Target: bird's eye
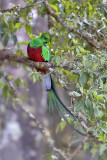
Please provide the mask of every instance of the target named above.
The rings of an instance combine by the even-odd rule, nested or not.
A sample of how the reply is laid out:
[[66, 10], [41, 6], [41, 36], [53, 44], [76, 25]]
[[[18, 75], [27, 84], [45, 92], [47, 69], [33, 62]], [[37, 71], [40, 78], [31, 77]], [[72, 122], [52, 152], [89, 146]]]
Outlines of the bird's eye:
[[44, 37], [45, 40], [48, 40], [46, 39], [48, 38]]

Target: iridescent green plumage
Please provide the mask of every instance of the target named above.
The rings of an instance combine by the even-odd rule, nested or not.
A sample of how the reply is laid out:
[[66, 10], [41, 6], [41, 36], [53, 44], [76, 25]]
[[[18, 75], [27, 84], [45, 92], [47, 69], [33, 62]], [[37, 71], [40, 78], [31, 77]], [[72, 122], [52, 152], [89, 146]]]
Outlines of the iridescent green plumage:
[[41, 54], [45, 61], [50, 61], [50, 53], [47, 47], [46, 46], [42, 46], [42, 53]]
[[62, 102], [59, 97], [55, 89], [54, 84], [52, 77], [51, 78], [51, 83], [52, 81], [51, 90], [48, 91], [49, 99], [49, 110], [53, 112], [54, 106], [56, 108], [60, 115], [66, 122], [67, 124], [71, 126], [73, 130], [74, 130], [78, 133], [84, 136], [87, 136], [85, 134], [78, 130], [79, 129], [74, 128], [74, 126], [70, 123], [69, 122], [67, 118], [66, 114], [68, 114], [70, 119], [72, 119], [72, 118], [76, 120], [78, 120], [67, 108]]
[[30, 45], [31, 48], [37, 48], [41, 46], [45, 46], [44, 45], [41, 39], [39, 38], [35, 38], [37, 39], [32, 40], [29, 45]]
[[39, 37], [41, 38], [37, 38], [31, 41], [29, 45], [30, 45], [31, 48], [40, 48], [38, 47], [42, 46], [42, 51], [41, 55], [45, 61], [50, 61], [50, 53], [47, 47], [46, 48], [46, 44], [50, 42], [51, 41], [51, 37], [48, 33], [44, 33]]

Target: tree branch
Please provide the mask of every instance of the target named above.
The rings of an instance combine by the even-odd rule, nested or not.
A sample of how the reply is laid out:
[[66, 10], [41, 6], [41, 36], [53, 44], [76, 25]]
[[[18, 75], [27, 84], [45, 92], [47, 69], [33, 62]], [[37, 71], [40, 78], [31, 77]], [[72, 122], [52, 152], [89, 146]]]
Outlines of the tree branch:
[[107, 49], [107, 45], [102, 45], [104, 44], [101, 45], [93, 36], [93, 35], [87, 32], [82, 31], [78, 29], [73, 28], [66, 23], [59, 15], [57, 15], [49, 5], [48, 1], [47, 0], [43, 0], [45, 1], [43, 2], [49, 14], [56, 19], [57, 23], [58, 22], [69, 31], [74, 33], [77, 34], [85, 39], [89, 44], [98, 49]]
[[28, 58], [27, 57], [16, 54], [12, 54], [11, 55], [10, 50], [6, 49], [7, 50], [3, 49], [5, 50], [0, 50], [0, 60], [1, 62], [5, 60], [9, 61], [10, 62], [15, 62], [26, 65], [27, 66], [33, 69], [44, 68], [48, 69], [47, 70], [51, 67], [52, 67], [52, 63], [48, 62], [49, 63], [42, 62], [38, 62], [31, 60]]
[[[58, 66], [52, 66], [54, 65], [50, 62], [37, 62], [32, 60], [27, 57], [23, 56], [21, 56], [19, 52], [19, 54], [12, 54], [10, 50], [8, 49], [2, 49], [4, 50], [0, 50], [0, 62], [2, 65], [3, 61], [7, 60], [9, 62], [16, 62], [20, 64], [23, 64], [33, 69], [43, 68], [47, 70], [48, 72], [48, 70], [52, 72], [53, 73], [55, 73], [54, 69], [58, 67], [62, 67], [67, 70], [76, 70], [76, 68], [74, 67], [68, 67], [70, 66], [65, 63], [62, 64]], [[77, 74], [79, 73], [74, 73]]]
[[2, 10], [0, 9], [1, 14], [2, 13], [11, 12], [22, 12], [27, 8], [35, 7], [36, 5], [43, 2], [45, 0], [43, 0], [38, 2], [31, 4], [33, 5], [27, 5], [23, 7], [19, 5], [11, 8], [10, 9], [6, 9]]

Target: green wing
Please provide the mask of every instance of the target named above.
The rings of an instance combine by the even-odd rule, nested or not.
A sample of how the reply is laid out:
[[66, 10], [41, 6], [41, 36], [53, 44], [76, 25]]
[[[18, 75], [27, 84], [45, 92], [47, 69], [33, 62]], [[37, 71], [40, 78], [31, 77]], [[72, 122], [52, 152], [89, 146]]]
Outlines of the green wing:
[[44, 45], [40, 38], [37, 38], [33, 40], [30, 42], [30, 47], [35, 48], [37, 48]]
[[42, 54], [41, 54], [44, 60], [46, 61], [50, 61], [50, 53], [47, 47], [46, 46], [42, 46]]

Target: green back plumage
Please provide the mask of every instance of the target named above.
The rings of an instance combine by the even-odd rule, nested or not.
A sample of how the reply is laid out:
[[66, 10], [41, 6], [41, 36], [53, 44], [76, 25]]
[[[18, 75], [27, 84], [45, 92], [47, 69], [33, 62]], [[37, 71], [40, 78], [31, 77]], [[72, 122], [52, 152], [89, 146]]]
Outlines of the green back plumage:
[[41, 46], [45, 46], [44, 45], [41, 39], [39, 38], [35, 38], [37, 39], [32, 40], [29, 44], [31, 48], [37, 48]]
[[31, 48], [37, 48], [41, 46], [42, 46], [42, 51], [41, 55], [45, 61], [50, 61], [50, 53], [47, 47], [46, 48], [46, 43], [49, 43], [51, 41], [51, 37], [48, 33], [44, 33], [39, 37], [41, 38], [37, 38], [31, 41], [29, 44]]
[[42, 46], [42, 54], [41, 54], [45, 61], [50, 61], [50, 53], [47, 47], [46, 46]]

